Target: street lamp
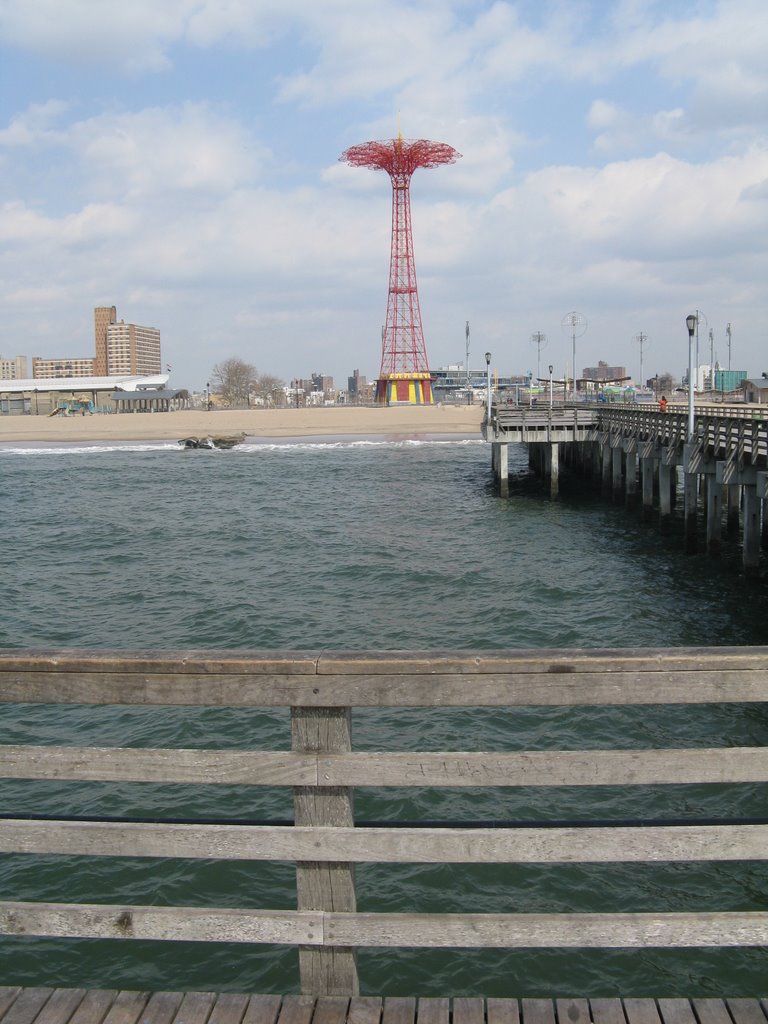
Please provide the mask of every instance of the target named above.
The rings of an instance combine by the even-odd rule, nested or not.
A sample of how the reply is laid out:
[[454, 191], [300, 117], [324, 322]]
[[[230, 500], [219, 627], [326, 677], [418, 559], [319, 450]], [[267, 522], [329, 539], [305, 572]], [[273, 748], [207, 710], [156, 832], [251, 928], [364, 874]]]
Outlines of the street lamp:
[[206, 382], [206, 411], [210, 411], [211, 406], [210, 399], [210, 382]]
[[686, 322], [689, 338], [688, 379], [688, 441], [692, 440], [694, 435], [694, 405], [693, 380], [694, 333], [696, 329], [698, 318], [695, 314], [689, 314], [686, 318]]
[[490, 373], [491, 353], [486, 351], [485, 357], [487, 368], [487, 422], [490, 423], [491, 417], [491, 382]]
[[549, 408], [551, 414], [553, 407], [553, 364], [549, 364]]

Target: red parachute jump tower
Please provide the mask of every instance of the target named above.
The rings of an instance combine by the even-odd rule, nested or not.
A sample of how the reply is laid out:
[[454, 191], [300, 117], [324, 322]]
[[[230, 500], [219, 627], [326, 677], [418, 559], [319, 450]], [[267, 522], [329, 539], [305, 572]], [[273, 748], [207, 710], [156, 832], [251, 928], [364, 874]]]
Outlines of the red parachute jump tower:
[[416, 168], [430, 168], [454, 162], [461, 154], [448, 145], [424, 140], [405, 140], [399, 134], [397, 139], [386, 141], [370, 141], [347, 149], [339, 159], [352, 165], [386, 170], [390, 177], [393, 189], [391, 252], [387, 311], [382, 340], [382, 358], [376, 393], [376, 401], [386, 403], [432, 404], [433, 398], [419, 304], [411, 228], [410, 181]]

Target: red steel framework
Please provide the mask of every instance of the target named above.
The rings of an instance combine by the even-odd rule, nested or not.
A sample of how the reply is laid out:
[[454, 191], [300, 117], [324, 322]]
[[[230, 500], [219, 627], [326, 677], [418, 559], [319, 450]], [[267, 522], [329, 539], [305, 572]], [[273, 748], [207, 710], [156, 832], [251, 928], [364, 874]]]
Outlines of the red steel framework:
[[418, 168], [430, 168], [455, 162], [461, 155], [449, 145], [425, 140], [405, 140], [400, 136], [389, 141], [370, 141], [347, 149], [339, 159], [352, 165], [386, 170], [390, 177], [393, 191], [391, 249], [387, 311], [382, 337], [382, 358], [376, 394], [377, 402], [431, 403], [433, 398], [418, 296], [411, 225], [410, 182], [413, 172]]

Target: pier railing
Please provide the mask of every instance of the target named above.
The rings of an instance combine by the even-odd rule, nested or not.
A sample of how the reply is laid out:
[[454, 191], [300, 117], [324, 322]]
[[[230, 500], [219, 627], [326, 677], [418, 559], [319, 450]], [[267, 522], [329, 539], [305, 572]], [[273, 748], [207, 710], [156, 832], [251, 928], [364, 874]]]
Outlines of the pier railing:
[[35, 704], [279, 707], [291, 708], [291, 750], [156, 749], [8, 744], [0, 747], [0, 776], [7, 778], [293, 787], [295, 825], [178, 824], [157, 822], [29, 819], [23, 815], [0, 822], [0, 852], [29, 855], [198, 858], [295, 861], [297, 866], [297, 908], [286, 910], [79, 904], [14, 901], [0, 901], [0, 935], [286, 944], [299, 947], [302, 992], [350, 994], [357, 992], [356, 950], [363, 947], [466, 948], [768, 946], [768, 912], [752, 909], [735, 912], [561, 913], [381, 913], [356, 911], [354, 863], [511, 864], [768, 860], [768, 825], [763, 821], [698, 824], [582, 825], [355, 827], [353, 792], [356, 787], [662, 786], [682, 783], [721, 784], [768, 781], [768, 748], [737, 745], [738, 736], [706, 749], [355, 752], [351, 727], [352, 708], [555, 707], [768, 702], [768, 648], [650, 650], [280, 654], [249, 652], [0, 652], [0, 702]]

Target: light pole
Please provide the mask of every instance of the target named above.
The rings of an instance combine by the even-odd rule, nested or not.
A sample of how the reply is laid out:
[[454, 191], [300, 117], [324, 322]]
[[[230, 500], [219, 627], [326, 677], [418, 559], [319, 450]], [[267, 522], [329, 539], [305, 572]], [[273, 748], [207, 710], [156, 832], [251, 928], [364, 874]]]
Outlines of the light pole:
[[210, 382], [206, 382], [206, 411], [210, 411], [211, 406], [210, 399]]
[[553, 407], [553, 364], [549, 364], [549, 408], [551, 414]]
[[691, 441], [694, 435], [694, 404], [693, 381], [694, 343], [694, 333], [696, 329], [698, 319], [695, 314], [689, 314], [686, 318], [686, 322], [689, 338], [688, 379], [688, 440]]
[[487, 422], [490, 423], [491, 417], [491, 380], [490, 373], [491, 353], [486, 351], [485, 356], [487, 371]]
[[465, 331], [466, 351], [465, 359], [466, 379], [467, 403], [468, 405], [472, 403], [472, 397], [470, 377], [470, 367], [469, 363], [470, 353], [470, 328], [469, 321], [466, 321]]

